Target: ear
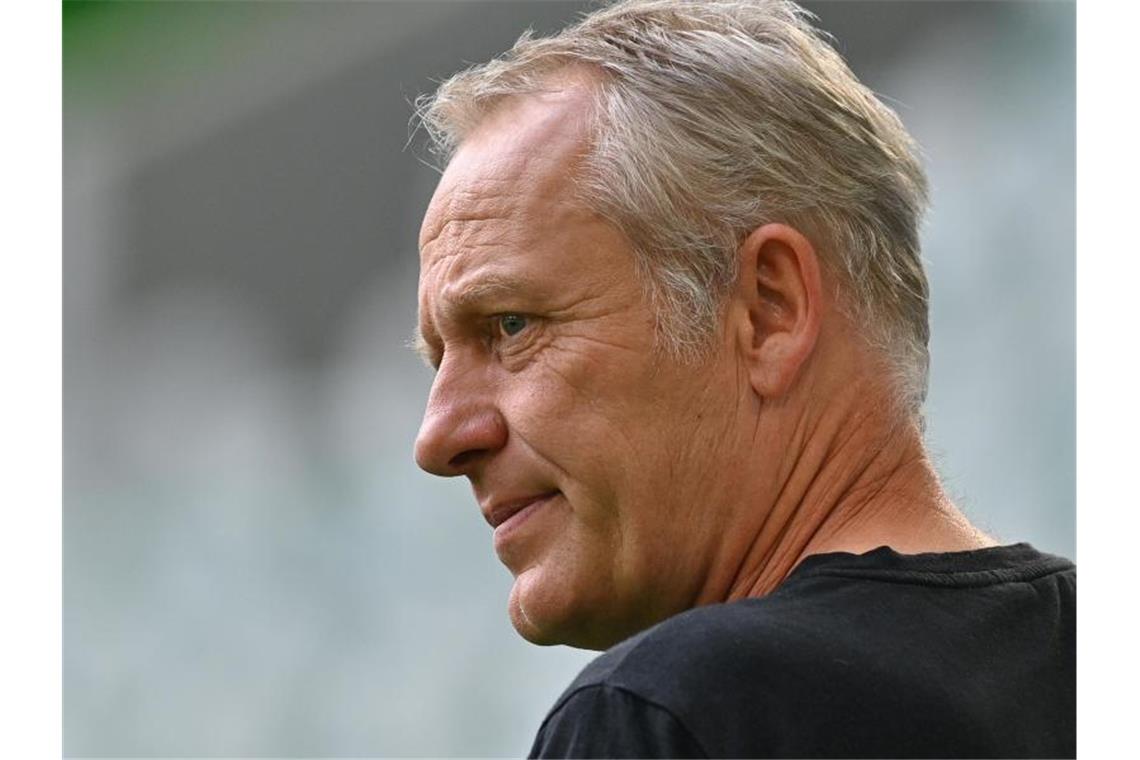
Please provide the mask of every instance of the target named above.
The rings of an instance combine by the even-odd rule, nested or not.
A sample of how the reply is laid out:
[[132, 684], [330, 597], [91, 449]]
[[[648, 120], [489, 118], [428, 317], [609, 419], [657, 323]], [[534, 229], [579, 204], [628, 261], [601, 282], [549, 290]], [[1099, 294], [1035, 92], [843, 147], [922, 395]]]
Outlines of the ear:
[[767, 398], [779, 397], [789, 391], [816, 344], [819, 336], [823, 294], [819, 262], [814, 246], [806, 237], [792, 227], [782, 224], [767, 224], [753, 231], [744, 241], [738, 250], [740, 273], [735, 297], [740, 307], [736, 311], [740, 346], [752, 387], [759, 396]]

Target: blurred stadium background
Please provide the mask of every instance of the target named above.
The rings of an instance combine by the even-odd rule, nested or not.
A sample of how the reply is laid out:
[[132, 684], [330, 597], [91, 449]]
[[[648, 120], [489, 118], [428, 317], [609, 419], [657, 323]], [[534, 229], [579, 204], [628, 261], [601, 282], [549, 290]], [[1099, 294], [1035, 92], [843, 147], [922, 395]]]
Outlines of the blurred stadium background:
[[[453, 71], [506, 49], [525, 26], [552, 32], [589, 5], [569, 2], [66, 3], [64, 7], [65, 754], [70, 756], [523, 755], [545, 710], [592, 653], [527, 645], [512, 632], [504, 610], [509, 583], [465, 483], [436, 480], [416, 470], [410, 449], [432, 376], [403, 346], [414, 320], [417, 224], [437, 178], [409, 137], [410, 100]], [[924, 239], [933, 291], [933, 376], [928, 411], [930, 444], [950, 491], [973, 519], [1007, 543], [1026, 539], [1044, 550], [1074, 557], [1074, 5], [1062, 2], [808, 2], [858, 75], [895, 107], [925, 149], [935, 195]]]

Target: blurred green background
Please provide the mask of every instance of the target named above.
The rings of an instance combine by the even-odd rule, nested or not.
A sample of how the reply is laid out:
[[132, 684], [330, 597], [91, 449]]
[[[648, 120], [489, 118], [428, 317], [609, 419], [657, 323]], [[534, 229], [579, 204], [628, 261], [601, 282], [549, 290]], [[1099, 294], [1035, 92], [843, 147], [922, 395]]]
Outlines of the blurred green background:
[[[410, 101], [445, 75], [506, 49], [526, 26], [552, 32], [589, 5], [564, 2], [209, 2], [65, 2], [64, 7], [64, 135], [65, 755], [96, 755], [523, 755], [546, 709], [592, 653], [527, 645], [512, 632], [504, 608], [511, 578], [492, 553], [489, 531], [463, 482], [436, 480], [416, 470], [410, 451], [431, 377], [404, 345], [414, 321], [417, 225], [437, 178], [409, 133]], [[929, 442], [950, 492], [973, 519], [1007, 543], [1026, 539], [1041, 549], [1074, 557], [1074, 5], [1067, 2], [808, 2], [858, 75], [896, 109], [924, 148], [935, 191], [924, 239], [933, 293]]]

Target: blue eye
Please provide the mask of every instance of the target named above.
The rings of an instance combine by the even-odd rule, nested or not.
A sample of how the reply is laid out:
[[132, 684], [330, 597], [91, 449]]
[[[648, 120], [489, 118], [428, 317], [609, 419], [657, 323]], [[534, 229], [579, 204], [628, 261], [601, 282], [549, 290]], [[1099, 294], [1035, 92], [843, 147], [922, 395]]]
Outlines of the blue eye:
[[503, 333], [508, 336], [514, 336], [527, 327], [527, 321], [526, 317], [515, 314], [507, 314], [499, 317], [499, 325]]

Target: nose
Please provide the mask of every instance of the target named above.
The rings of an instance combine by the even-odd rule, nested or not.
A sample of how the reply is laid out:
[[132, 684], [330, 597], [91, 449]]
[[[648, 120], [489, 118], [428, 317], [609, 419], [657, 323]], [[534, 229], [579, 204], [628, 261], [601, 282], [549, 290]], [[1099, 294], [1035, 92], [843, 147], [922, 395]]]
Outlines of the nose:
[[415, 460], [420, 468], [432, 474], [447, 477], [472, 474], [482, 463], [505, 445], [507, 438], [506, 423], [487, 390], [477, 387], [477, 380], [470, 375], [464, 380], [460, 373], [450, 372], [446, 360], [435, 379], [421, 426], [415, 444]]

